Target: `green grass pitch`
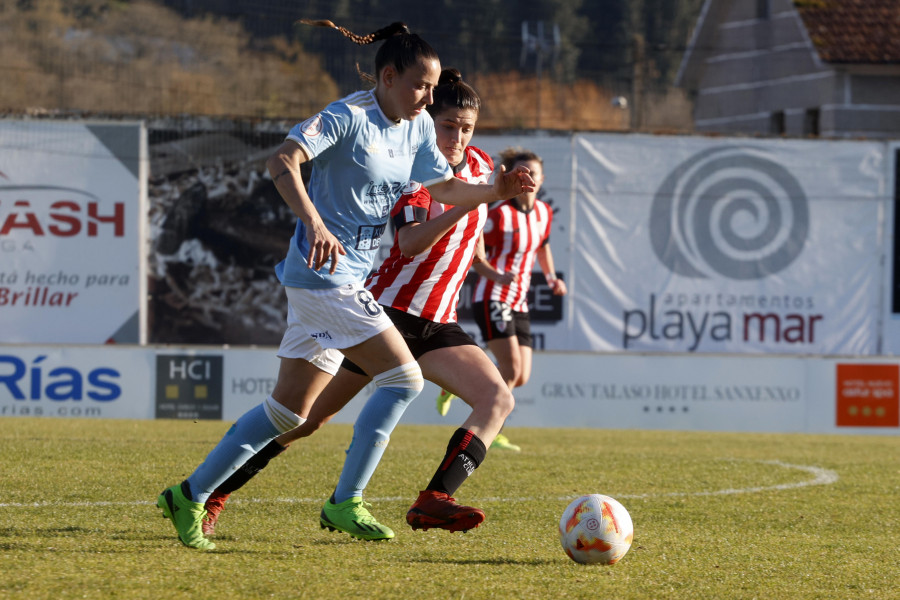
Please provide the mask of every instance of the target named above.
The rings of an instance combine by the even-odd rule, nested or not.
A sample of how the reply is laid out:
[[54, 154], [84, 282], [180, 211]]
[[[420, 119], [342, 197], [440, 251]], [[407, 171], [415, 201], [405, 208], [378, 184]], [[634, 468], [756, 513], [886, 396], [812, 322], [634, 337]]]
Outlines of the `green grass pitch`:
[[[404, 512], [433, 473], [454, 427], [400, 425], [366, 494], [374, 514], [398, 534], [391, 542], [364, 542], [319, 528], [318, 511], [336, 482], [352, 427], [332, 424], [274, 460], [268, 469], [232, 497], [219, 522], [216, 551], [204, 552], [183, 547], [154, 504], [158, 493], [191, 473], [230, 425], [222, 422], [83, 420], [0, 418], [0, 598], [245, 599], [267, 598], [632, 599], [900, 599], [900, 436], [824, 436], [569, 429], [507, 429], [509, 437], [524, 448], [517, 454], [495, 450], [456, 495], [459, 501], [484, 508], [488, 517], [482, 526], [466, 534], [408, 529]], [[575, 496], [598, 492], [620, 499], [635, 521], [634, 545], [621, 562], [611, 567], [578, 565], [567, 558], [559, 545], [557, 524], [564, 508]]]

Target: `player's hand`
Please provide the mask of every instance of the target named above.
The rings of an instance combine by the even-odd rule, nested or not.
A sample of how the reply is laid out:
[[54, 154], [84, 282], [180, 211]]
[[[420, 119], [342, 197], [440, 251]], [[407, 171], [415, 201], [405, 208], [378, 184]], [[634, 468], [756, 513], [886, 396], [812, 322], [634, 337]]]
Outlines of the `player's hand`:
[[505, 287], [511, 285], [515, 279], [514, 274], [510, 272], [501, 273], [495, 282]]
[[548, 285], [551, 289], [554, 295], [558, 296], [562, 296], [567, 294], [567, 289], [565, 284], [563, 280], [559, 279], [555, 279], [548, 282]]
[[517, 167], [511, 172], [506, 172], [505, 166], [501, 165], [499, 174], [495, 177], [494, 186], [494, 191], [500, 199], [509, 199], [517, 196], [523, 193], [535, 191], [535, 183], [528, 168], [521, 165]]
[[307, 266], [315, 270], [319, 270], [331, 259], [331, 265], [329, 269], [330, 274], [335, 273], [340, 255], [346, 255], [346, 252], [342, 245], [337, 239], [325, 226], [321, 221], [307, 227], [307, 240], [309, 244], [309, 253], [307, 259]]

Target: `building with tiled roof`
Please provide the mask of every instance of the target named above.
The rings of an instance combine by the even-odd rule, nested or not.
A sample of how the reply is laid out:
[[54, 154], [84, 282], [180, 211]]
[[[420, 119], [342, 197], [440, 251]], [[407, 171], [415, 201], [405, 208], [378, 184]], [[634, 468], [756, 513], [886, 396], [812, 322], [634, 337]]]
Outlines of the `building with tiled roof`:
[[814, 135], [833, 137], [900, 138], [900, 0], [706, 0], [675, 83], [688, 90], [694, 100], [694, 123], [697, 131], [757, 134]]

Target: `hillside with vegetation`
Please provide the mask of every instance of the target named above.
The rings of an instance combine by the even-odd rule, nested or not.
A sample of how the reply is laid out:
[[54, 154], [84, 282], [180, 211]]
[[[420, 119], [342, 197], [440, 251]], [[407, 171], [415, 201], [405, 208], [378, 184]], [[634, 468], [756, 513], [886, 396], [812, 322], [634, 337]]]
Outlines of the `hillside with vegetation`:
[[[287, 2], [283, 0], [257, 0], [253, 2], [132, 0], [0, 0], [0, 111], [4, 114], [76, 114], [149, 117], [186, 115], [233, 118], [298, 120], [320, 109], [326, 103], [364, 85], [356, 69], [371, 71], [375, 48], [357, 47], [332, 30], [297, 26], [297, 18], [328, 16], [363, 34], [391, 20], [402, 19], [439, 49], [444, 64], [459, 67], [485, 99], [480, 127], [498, 129], [540, 128], [570, 130], [689, 129], [690, 104], [670, 83], [701, 0], [641, 0], [633, 3], [622, 0], [530, 0], [513, 12], [505, 2], [464, 0], [440, 7], [443, 18], [437, 21], [426, 3], [399, 0], [389, 3], [366, 0]], [[523, 31], [537, 34], [537, 23], [546, 24], [544, 45], [524, 44]]]
[[304, 51], [300, 44], [279, 36], [261, 42], [252, 38], [237, 21], [211, 16], [187, 19], [158, 3], [142, 0], [131, 2], [39, 0], [28, 1], [0, 0], [0, 73], [5, 84], [0, 87], [0, 110], [8, 114], [53, 112], [131, 115], [196, 115], [270, 118], [309, 114], [338, 93], [335, 81], [322, 69], [319, 58]]

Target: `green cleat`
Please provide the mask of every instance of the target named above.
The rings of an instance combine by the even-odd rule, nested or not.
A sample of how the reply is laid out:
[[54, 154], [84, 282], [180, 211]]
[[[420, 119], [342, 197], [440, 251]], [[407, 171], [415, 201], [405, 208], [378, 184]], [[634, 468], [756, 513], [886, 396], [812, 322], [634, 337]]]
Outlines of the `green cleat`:
[[436, 402], [437, 410], [441, 416], [445, 416], [449, 410], [451, 401], [457, 396], [447, 391], [442, 389], [440, 393], [437, 398]]
[[204, 537], [202, 531], [202, 521], [206, 514], [206, 511], [203, 504], [194, 502], [184, 496], [180, 483], [165, 490], [158, 497], [157, 506], [163, 510], [163, 517], [171, 520], [178, 534], [180, 541], [185, 545], [189, 547], [206, 550], [212, 550], [216, 545]]
[[394, 538], [394, 532], [389, 528], [379, 523], [365, 507], [371, 505], [365, 502], [359, 497], [352, 497], [335, 505], [330, 498], [322, 508], [320, 515], [320, 524], [322, 528], [326, 528], [331, 531], [338, 530], [347, 533], [353, 537], [364, 540], [376, 541]]
[[510, 442], [508, 438], [502, 433], [498, 433], [493, 441], [490, 446], [490, 448], [495, 449], [499, 449], [511, 451], [516, 452], [520, 452], [521, 450], [520, 446], [517, 445]]

